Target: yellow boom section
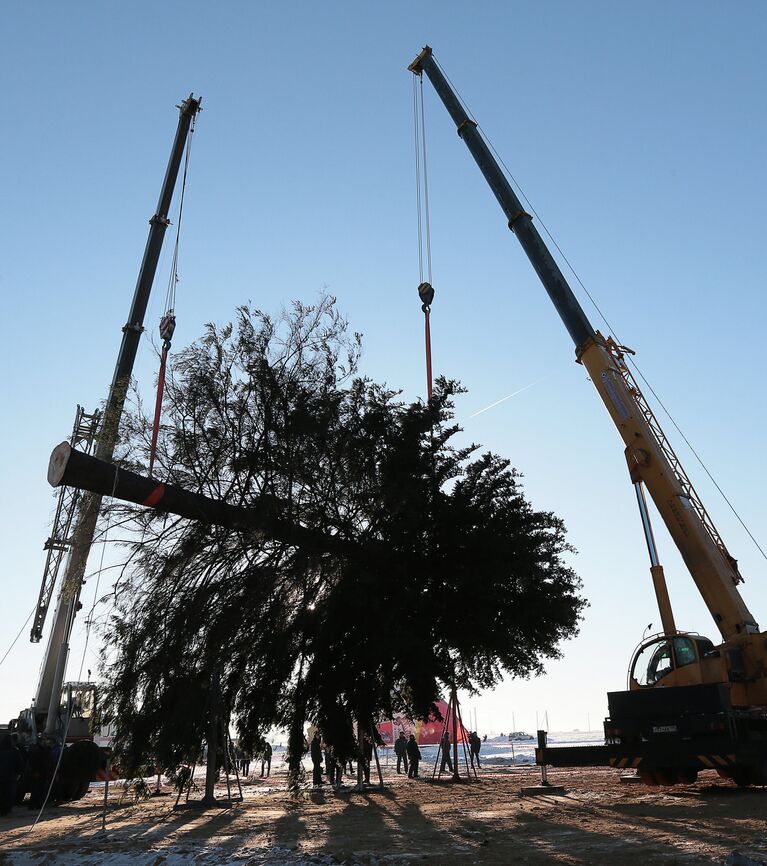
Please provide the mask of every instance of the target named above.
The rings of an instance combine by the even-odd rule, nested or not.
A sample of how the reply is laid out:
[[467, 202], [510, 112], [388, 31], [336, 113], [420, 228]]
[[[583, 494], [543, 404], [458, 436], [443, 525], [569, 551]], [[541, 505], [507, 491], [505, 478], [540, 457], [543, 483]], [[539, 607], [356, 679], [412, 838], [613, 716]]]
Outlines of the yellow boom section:
[[625, 444], [625, 453], [632, 481], [641, 481], [650, 494], [725, 641], [736, 641], [760, 630], [735, 586], [742, 581], [735, 559], [731, 557], [624, 360], [624, 349], [598, 332], [578, 348], [578, 360], [585, 366]]

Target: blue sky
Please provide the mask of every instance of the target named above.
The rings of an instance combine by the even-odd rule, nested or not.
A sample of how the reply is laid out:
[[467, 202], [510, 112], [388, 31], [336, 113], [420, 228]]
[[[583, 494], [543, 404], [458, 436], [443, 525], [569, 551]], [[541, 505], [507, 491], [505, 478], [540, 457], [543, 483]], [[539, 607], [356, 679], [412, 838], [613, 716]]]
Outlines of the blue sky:
[[[424, 392], [422, 316], [419, 310], [410, 61], [428, 42], [622, 340], [637, 351], [641, 368], [764, 546], [765, 507], [763, 341], [765, 314], [765, 46], [767, 11], [762, 3], [350, 3], [138, 3], [6, 4], [0, 61], [4, 82], [0, 226], [0, 281], [6, 325], [2, 343], [3, 461], [1, 655], [36, 602], [53, 504], [45, 478], [49, 450], [69, 433], [76, 402], [93, 408], [106, 394], [176, 122], [175, 105], [192, 90], [204, 98], [192, 154], [181, 251], [176, 346], [197, 337], [206, 321], [225, 321], [244, 299], [273, 311], [292, 298], [311, 299], [325, 286], [365, 338], [365, 372], [415, 398]], [[605, 714], [605, 691], [623, 687], [630, 653], [648, 623], [657, 621], [644, 542], [618, 436], [573, 353], [569, 338], [454, 127], [426, 84], [435, 300], [432, 319], [435, 370], [462, 380], [470, 390], [457, 406], [467, 437], [508, 457], [522, 471], [532, 504], [564, 517], [590, 604], [580, 635], [536, 682], [506, 684], [475, 702], [481, 729], [535, 726], [535, 713], [548, 709], [552, 728], [581, 727]], [[746, 577], [743, 593], [757, 619], [767, 624], [765, 563], [681, 444], [684, 463]], [[712, 622], [661, 525], [655, 527], [679, 625], [713, 635]], [[33, 693], [43, 647], [26, 644], [26, 632], [0, 671], [0, 719], [14, 715]], [[147, 319], [154, 337], [167, 283], [170, 246], [167, 242]], [[150, 396], [157, 361], [146, 338], [135, 370], [143, 393]], [[470, 414], [533, 382], [538, 384], [473, 419]], [[572, 285], [596, 327], [605, 328], [574, 280]], [[76, 642], [69, 674], [76, 675], [82, 653]]]

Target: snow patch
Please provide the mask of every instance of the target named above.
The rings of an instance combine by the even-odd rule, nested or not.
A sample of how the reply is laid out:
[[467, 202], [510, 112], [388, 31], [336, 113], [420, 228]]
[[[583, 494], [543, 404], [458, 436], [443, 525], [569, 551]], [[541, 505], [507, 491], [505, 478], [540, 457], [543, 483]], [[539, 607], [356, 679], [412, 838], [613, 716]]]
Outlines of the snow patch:
[[411, 854], [391, 855], [361, 854], [339, 858], [332, 854], [308, 853], [277, 847], [266, 850], [246, 847], [235, 853], [226, 853], [215, 847], [209, 847], [202, 851], [183, 850], [176, 847], [166, 847], [141, 853], [119, 852], [101, 852], [41, 850], [30, 852], [16, 851], [0, 857], [4, 866], [340, 866], [407, 866], [420, 857]]

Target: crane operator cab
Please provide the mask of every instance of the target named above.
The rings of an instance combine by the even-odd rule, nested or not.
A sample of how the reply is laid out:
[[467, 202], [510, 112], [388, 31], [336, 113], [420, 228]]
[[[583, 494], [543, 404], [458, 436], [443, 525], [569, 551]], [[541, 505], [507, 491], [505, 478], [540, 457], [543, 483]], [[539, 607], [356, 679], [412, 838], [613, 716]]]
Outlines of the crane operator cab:
[[720, 652], [709, 639], [693, 633], [679, 633], [673, 636], [663, 635], [653, 637], [642, 643], [636, 651], [630, 668], [629, 679], [629, 686], [631, 690], [643, 689], [652, 687], [688, 685], [722, 681]]
[[86, 682], [69, 682], [64, 684], [60, 717], [62, 721], [62, 727], [66, 732], [66, 741], [70, 743], [85, 739], [89, 740], [93, 738], [94, 715], [96, 708], [96, 687], [94, 683]]

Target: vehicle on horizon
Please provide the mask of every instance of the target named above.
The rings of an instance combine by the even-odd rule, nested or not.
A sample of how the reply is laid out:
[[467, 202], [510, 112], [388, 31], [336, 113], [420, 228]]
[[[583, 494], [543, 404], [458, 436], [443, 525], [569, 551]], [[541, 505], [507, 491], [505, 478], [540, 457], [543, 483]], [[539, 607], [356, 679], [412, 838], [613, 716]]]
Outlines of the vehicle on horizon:
[[535, 737], [527, 732], [521, 731], [515, 731], [508, 734], [508, 740], [510, 743], [521, 742], [530, 742], [535, 741]]

